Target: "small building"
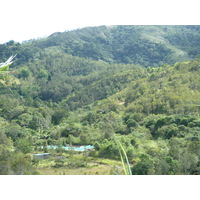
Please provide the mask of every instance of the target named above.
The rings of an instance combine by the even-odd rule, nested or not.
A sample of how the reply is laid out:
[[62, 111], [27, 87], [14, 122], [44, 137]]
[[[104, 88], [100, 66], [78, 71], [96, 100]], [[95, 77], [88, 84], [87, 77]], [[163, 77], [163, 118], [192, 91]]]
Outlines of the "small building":
[[33, 154], [33, 158], [43, 159], [47, 159], [50, 158], [51, 154], [52, 153], [42, 153], [38, 154]]

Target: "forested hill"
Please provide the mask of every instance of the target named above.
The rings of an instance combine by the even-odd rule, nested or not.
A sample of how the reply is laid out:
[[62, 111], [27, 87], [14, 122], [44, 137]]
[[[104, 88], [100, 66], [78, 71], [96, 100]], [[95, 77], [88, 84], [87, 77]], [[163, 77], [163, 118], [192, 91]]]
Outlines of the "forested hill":
[[9, 42], [0, 46], [0, 55], [1, 59], [12, 54], [18, 53], [18, 64], [33, 59], [39, 52], [43, 51], [44, 48], [55, 47], [67, 54], [97, 60], [102, 60], [111, 63], [139, 64], [146, 67], [151, 66], [160, 66], [167, 63], [172, 64], [178, 61], [182, 61], [194, 58], [200, 53], [200, 30], [199, 26], [140, 26], [123, 25], [119, 26], [110, 26], [90, 27], [72, 31], [55, 33], [46, 38], [26, 42], [21, 45], [12, 41]]
[[78, 145], [91, 144], [95, 145], [95, 151], [91, 156], [100, 158], [119, 159], [118, 147], [115, 142], [116, 137], [122, 142], [131, 164], [133, 174], [199, 174], [200, 146], [199, 128], [200, 124], [199, 112], [200, 86], [199, 59], [156, 68], [144, 68], [134, 65], [122, 65], [110, 64], [69, 56], [59, 58], [60, 52], [55, 52], [52, 48], [52, 52], [45, 52], [44, 59], [16, 70], [15, 74], [10, 74], [6, 85], [1, 84], [0, 97], [0, 153], [1, 157], [0, 164], [0, 174], [35, 174], [35, 165], [26, 154], [37, 151], [43, 145], [65, 145], [71, 143]]
[[45, 39], [36, 43], [36, 47], [45, 48], [51, 46], [62, 46], [63, 51], [69, 54], [77, 56], [91, 58], [97, 60], [103, 60], [107, 62], [128, 63], [140, 64], [143, 66], [158, 66], [164, 63], [170, 63], [187, 59], [190, 57], [194, 57], [200, 53], [199, 43], [200, 39], [200, 30], [198, 26], [102, 26], [100, 27], [93, 27], [62, 33], [56, 33]]

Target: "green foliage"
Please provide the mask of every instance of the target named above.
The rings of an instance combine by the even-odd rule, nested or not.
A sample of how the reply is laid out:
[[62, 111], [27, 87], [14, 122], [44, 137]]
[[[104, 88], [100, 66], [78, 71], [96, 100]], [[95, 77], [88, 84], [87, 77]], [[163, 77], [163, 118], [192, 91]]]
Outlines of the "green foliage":
[[52, 116], [52, 123], [55, 125], [61, 124], [59, 123], [63, 120], [62, 119], [67, 117], [67, 112], [63, 109], [59, 109], [57, 110], [56, 110]]
[[47, 78], [48, 77], [48, 73], [47, 70], [40, 70], [38, 77], [39, 78]]
[[16, 150], [18, 150], [25, 154], [29, 153], [33, 151], [33, 147], [30, 140], [27, 138], [22, 138], [17, 140], [16, 140], [15, 144]]
[[141, 154], [139, 157], [140, 161], [132, 168], [132, 174], [135, 175], [146, 175], [150, 174], [152, 169], [153, 169], [153, 159], [147, 154]]
[[19, 78], [23, 78], [24, 80], [27, 79], [30, 75], [30, 70], [26, 69], [22, 69], [18, 75]]
[[[11, 66], [10, 70], [15, 73], [9, 74], [7, 78], [8, 85], [0, 84], [0, 174], [31, 174], [35, 173], [33, 164], [28, 154], [34, 151], [50, 151], [46, 145], [58, 145], [57, 153], [63, 153], [62, 145], [82, 145], [93, 144], [96, 150], [89, 153], [90, 156], [120, 160], [122, 157], [124, 164], [128, 160], [133, 174], [199, 174], [200, 148], [199, 144], [200, 138], [200, 119], [199, 115], [200, 83], [200, 59], [196, 59], [185, 62], [176, 62], [196, 56], [199, 52], [198, 42], [199, 30], [197, 26], [188, 27], [184, 26], [121, 26], [107, 27], [103, 26], [96, 28], [87, 28], [75, 31], [56, 34], [44, 39], [32, 41], [22, 44], [11, 41], [0, 46], [1, 63], [11, 55], [17, 54], [17, 60]], [[86, 160], [64, 162], [67, 160], [59, 159], [55, 162], [55, 166], [87, 167]], [[164, 63], [175, 63], [170, 66]], [[117, 145], [115, 138], [121, 143]], [[121, 147], [120, 154], [118, 146]], [[7, 66], [2, 70], [7, 70]]]
[[25, 157], [23, 154], [17, 153], [19, 154], [14, 155], [14, 157], [11, 162], [11, 174], [18, 175], [28, 175], [35, 174], [35, 171], [33, 165], [32, 165], [30, 156]]
[[35, 168], [32, 164], [32, 162], [30, 156], [26, 156], [20, 152], [13, 152], [13, 147], [10, 139], [7, 138], [5, 134], [2, 134], [1, 130], [0, 132], [0, 174], [5, 175], [11, 174], [14, 175], [27, 175], [36, 174]]
[[61, 47], [64, 52], [71, 55], [76, 56], [93, 59], [94, 60], [102, 60], [107, 62], [128, 63], [137, 63], [146, 67], [151, 66], [158, 66], [164, 63], [170, 63], [190, 58], [189, 56], [193, 58], [200, 53], [200, 50], [198, 46], [200, 34], [198, 26], [128, 26], [116, 26], [108, 27], [104, 26], [96, 27], [91, 27], [73, 31], [57, 34], [53, 34], [48, 38], [38, 41], [33, 42], [35, 48], [41, 48], [41, 49], [53, 47]]

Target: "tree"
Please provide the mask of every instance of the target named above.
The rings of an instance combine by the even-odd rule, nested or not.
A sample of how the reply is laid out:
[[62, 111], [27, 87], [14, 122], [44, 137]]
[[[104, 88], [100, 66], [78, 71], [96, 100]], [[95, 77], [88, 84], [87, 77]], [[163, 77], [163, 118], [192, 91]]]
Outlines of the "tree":
[[154, 162], [152, 158], [147, 154], [142, 154], [139, 156], [140, 160], [140, 161], [135, 164], [132, 168], [132, 174], [135, 175], [143, 175], [154, 174]]
[[19, 152], [19, 153], [14, 154], [12, 155], [12, 159], [10, 165], [10, 174], [17, 175], [27, 175], [36, 174], [36, 172], [34, 166], [32, 165], [31, 158], [30, 156], [26, 156], [25, 158], [24, 154], [23, 154]]
[[0, 173], [1, 175], [5, 175], [9, 174], [10, 170], [10, 163], [11, 157], [11, 153], [7, 147], [5, 146], [7, 145], [4, 145], [0, 144]]
[[53, 113], [52, 118], [53, 119], [51, 119], [53, 124], [56, 125], [60, 124], [63, 118], [67, 117], [67, 111], [63, 109], [55, 109], [57, 110]]
[[33, 147], [30, 141], [31, 140], [29, 140], [26, 138], [21, 138], [17, 140], [16, 139], [15, 145], [16, 149], [20, 151], [25, 154], [29, 153], [33, 151]]
[[24, 80], [28, 78], [30, 75], [30, 70], [28, 69], [22, 69], [18, 75], [19, 78], [23, 78]]
[[41, 70], [40, 71], [38, 77], [39, 78], [46, 78], [47, 80], [48, 75], [48, 71], [43, 69]]
[[9, 72], [9, 66], [14, 62], [13, 59], [14, 59], [16, 55], [12, 56], [5, 62], [3, 63], [0, 63], [0, 79], [2, 83], [6, 85], [6, 82], [7, 76]]

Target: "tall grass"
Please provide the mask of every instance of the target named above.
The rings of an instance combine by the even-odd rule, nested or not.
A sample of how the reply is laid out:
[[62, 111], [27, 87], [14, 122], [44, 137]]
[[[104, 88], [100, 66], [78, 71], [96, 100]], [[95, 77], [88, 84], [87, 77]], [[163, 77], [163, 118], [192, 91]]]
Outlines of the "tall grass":
[[132, 174], [128, 158], [125, 150], [123, 146], [119, 140], [116, 140], [117, 142], [118, 147], [120, 156], [124, 171], [125, 175], [132, 175]]

